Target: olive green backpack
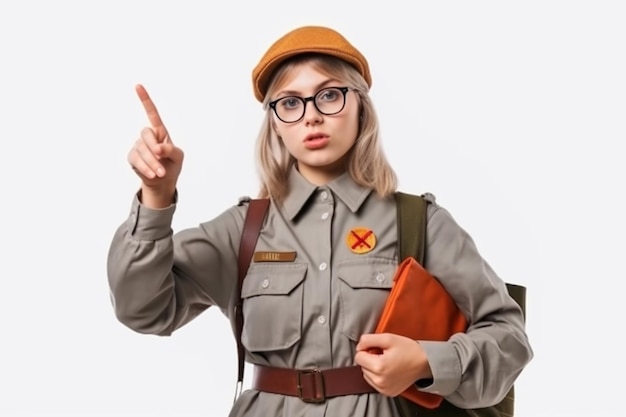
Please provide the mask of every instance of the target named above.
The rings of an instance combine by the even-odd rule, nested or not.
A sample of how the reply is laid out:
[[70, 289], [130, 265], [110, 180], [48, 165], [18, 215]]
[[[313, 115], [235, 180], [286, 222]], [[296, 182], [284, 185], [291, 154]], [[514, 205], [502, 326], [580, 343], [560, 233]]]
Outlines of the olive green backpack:
[[[422, 265], [425, 258], [427, 209], [428, 201], [421, 196], [397, 192], [396, 197], [399, 253], [402, 260], [411, 255]], [[439, 408], [432, 410], [423, 408], [401, 397], [396, 397], [395, 401], [403, 417], [513, 417], [514, 411], [514, 389], [512, 388], [501, 402], [491, 407], [476, 409], [461, 409], [444, 400]], [[241, 291], [241, 286], [245, 277], [259, 232], [269, 206], [269, 199], [251, 199], [242, 234], [238, 265], [239, 273], [239, 281], [238, 290]], [[241, 340], [241, 335], [243, 323], [242, 301], [239, 293], [234, 310], [232, 324], [236, 339], [238, 350], [238, 390], [243, 383], [244, 365], [244, 350]], [[522, 286], [506, 283], [509, 293], [525, 312], [525, 302], [526, 288]]]
[[[411, 255], [423, 266], [425, 260], [427, 211], [428, 201], [422, 196], [398, 192], [396, 192], [399, 254], [402, 260]], [[514, 417], [514, 388], [513, 386], [501, 402], [491, 407], [476, 409], [461, 409], [444, 400], [438, 409], [431, 410], [423, 408], [401, 397], [396, 397], [396, 402], [404, 417]], [[512, 298], [519, 304], [525, 314], [526, 287], [514, 284], [506, 283], [507, 289]]]

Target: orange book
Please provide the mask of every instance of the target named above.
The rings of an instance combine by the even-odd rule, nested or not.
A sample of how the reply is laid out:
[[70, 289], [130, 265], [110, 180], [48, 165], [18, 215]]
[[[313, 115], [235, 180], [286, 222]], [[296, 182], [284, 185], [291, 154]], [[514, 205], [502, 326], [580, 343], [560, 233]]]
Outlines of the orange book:
[[[413, 257], [408, 257], [399, 266], [393, 278], [394, 283], [378, 323], [375, 333], [390, 333], [402, 335], [415, 340], [446, 341], [455, 333], [466, 331], [468, 324], [466, 319], [450, 295], [438, 280], [418, 263]], [[425, 408], [436, 409], [441, 403], [444, 397], [434, 394], [417, 391], [416, 386], [412, 385], [399, 395]]]

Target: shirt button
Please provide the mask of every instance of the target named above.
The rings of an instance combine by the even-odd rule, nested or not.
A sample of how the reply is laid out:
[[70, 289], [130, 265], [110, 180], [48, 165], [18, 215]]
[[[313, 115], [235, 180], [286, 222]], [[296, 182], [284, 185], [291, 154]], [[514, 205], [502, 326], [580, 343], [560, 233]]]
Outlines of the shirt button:
[[324, 220], [328, 219], [329, 215], [329, 214], [330, 213], [326, 212], [322, 214], [321, 219]]
[[322, 200], [326, 200], [328, 197], [328, 193], [325, 191], [324, 190], [321, 194], [321, 198]]
[[326, 322], [326, 317], [324, 315], [320, 315], [317, 319], [317, 320], [320, 325], [324, 325]]
[[385, 279], [385, 275], [382, 273], [378, 273], [375, 278], [378, 283], [382, 283]]
[[268, 279], [264, 279], [261, 285], [263, 289], [268, 288], [270, 283]]
[[319, 265], [319, 270], [323, 271], [327, 269], [328, 266], [327, 263], [324, 262]]

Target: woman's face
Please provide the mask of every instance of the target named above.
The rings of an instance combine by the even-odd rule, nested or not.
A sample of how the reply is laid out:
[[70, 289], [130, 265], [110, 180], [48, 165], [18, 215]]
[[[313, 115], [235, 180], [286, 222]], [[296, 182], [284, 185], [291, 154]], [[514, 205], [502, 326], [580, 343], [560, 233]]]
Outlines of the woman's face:
[[[299, 172], [312, 183], [318, 185], [325, 184], [345, 172], [347, 163], [347, 154], [356, 141], [359, 127], [359, 107], [358, 98], [355, 92], [348, 90], [345, 94], [345, 104], [342, 110], [332, 115], [323, 114], [317, 109], [312, 100], [304, 104], [301, 100], [289, 99], [276, 103], [276, 109], [283, 119], [293, 120], [299, 116], [304, 105], [304, 114], [301, 119], [291, 123], [283, 122], [273, 111], [273, 126], [289, 153], [296, 159]], [[330, 78], [316, 70], [309, 64], [304, 63], [297, 66], [283, 84], [279, 86], [271, 99], [272, 101], [291, 96], [304, 98], [315, 96], [319, 107], [326, 113], [333, 112], [340, 107], [345, 93], [335, 89], [325, 90], [334, 87], [345, 87], [346, 85], [340, 81]]]

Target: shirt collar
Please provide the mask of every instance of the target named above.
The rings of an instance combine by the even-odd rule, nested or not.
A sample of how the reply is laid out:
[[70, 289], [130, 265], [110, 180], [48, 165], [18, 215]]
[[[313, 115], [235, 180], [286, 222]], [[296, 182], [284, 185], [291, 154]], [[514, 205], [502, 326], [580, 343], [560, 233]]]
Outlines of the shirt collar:
[[[311, 183], [302, 176], [294, 166], [291, 170], [288, 181], [289, 183], [289, 193], [285, 200], [283, 205], [286, 213], [290, 220], [294, 219], [319, 187]], [[353, 213], [357, 212], [372, 190], [357, 184], [347, 171], [340, 176], [332, 181], [327, 185], [338, 198], [340, 198]]]

